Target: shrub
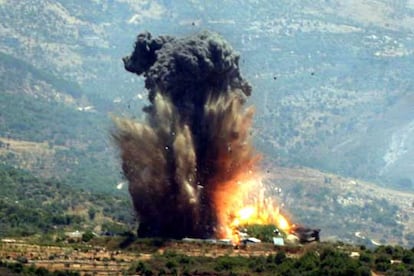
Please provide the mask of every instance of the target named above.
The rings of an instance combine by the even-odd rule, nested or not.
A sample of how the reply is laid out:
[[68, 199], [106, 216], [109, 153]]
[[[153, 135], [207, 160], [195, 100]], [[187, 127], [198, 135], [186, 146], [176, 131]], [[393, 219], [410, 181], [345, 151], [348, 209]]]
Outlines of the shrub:
[[413, 265], [414, 263], [414, 254], [408, 251], [406, 252], [405, 252], [402, 258], [402, 261], [403, 263]]
[[368, 264], [372, 262], [372, 258], [371, 255], [370, 255], [366, 253], [361, 253], [360, 257], [359, 258], [360, 261], [365, 263], [369, 263]]
[[281, 251], [279, 251], [275, 256], [274, 260], [275, 264], [279, 264], [284, 263], [282, 262], [286, 259], [286, 255], [285, 252]]
[[87, 232], [86, 230], [86, 232], [82, 234], [82, 241], [85, 242], [89, 242], [94, 236], [93, 232], [88, 230]]
[[390, 257], [384, 254], [380, 254], [375, 260], [375, 269], [379, 271], [384, 272], [388, 270], [391, 266], [391, 262]]

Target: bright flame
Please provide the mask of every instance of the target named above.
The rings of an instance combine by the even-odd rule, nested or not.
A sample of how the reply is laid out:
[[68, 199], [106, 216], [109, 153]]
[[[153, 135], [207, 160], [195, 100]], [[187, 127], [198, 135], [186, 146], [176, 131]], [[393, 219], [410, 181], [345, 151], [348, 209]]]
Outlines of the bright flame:
[[281, 215], [280, 214], [278, 218], [278, 222], [277, 224], [280, 229], [284, 231], [288, 231], [290, 228], [289, 222], [288, 222], [286, 218]]
[[255, 208], [252, 206], [248, 206], [242, 209], [237, 212], [237, 215], [241, 221], [248, 221], [255, 213]]
[[281, 231], [288, 232], [291, 226], [287, 219], [279, 212], [279, 208], [270, 197], [265, 197], [265, 191], [260, 176], [250, 171], [241, 174], [232, 182], [222, 186], [227, 188], [216, 193], [215, 197], [218, 217], [219, 227], [217, 234], [219, 238], [231, 238], [234, 244], [238, 244], [240, 241], [239, 228], [245, 225], [260, 224], [264, 225], [273, 224]]

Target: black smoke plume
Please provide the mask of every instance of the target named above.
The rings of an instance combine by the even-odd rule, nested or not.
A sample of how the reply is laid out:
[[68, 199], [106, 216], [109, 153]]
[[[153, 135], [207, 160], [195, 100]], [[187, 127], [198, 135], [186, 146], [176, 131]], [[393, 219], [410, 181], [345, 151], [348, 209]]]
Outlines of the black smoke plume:
[[249, 141], [249, 129], [253, 113], [252, 109], [245, 109], [243, 105], [246, 99], [251, 93], [251, 86], [241, 75], [239, 69], [239, 56], [225, 40], [215, 33], [205, 32], [184, 38], [178, 38], [167, 36], [152, 37], [150, 33], [146, 32], [138, 35], [133, 53], [123, 59], [126, 70], [145, 77], [145, 86], [149, 92], [149, 105], [143, 109], [147, 115], [145, 123], [122, 118], [115, 118], [116, 128], [113, 135], [120, 150], [123, 172], [129, 182], [129, 189], [139, 220], [138, 235], [178, 238], [188, 236], [205, 238], [215, 236], [219, 230], [218, 207], [217, 197], [233, 185], [238, 174], [252, 167], [257, 159]]

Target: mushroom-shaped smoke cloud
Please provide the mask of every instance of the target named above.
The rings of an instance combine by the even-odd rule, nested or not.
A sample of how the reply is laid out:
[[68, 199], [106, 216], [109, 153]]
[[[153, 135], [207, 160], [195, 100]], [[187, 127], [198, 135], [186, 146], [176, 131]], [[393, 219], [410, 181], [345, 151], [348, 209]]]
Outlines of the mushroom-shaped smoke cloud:
[[142, 123], [120, 118], [115, 119], [116, 127], [113, 135], [120, 150], [124, 173], [129, 182], [129, 189], [140, 223], [138, 231], [139, 236], [155, 236], [181, 238], [186, 236], [203, 237], [213, 237], [220, 229], [217, 196], [235, 185], [239, 175], [244, 173], [254, 166], [257, 156], [254, 152], [249, 141], [249, 129], [253, 113], [252, 109], [243, 109], [245, 98], [251, 94], [251, 86], [241, 75], [239, 69], [239, 56], [225, 40], [215, 33], [205, 32], [184, 38], [178, 38], [167, 36], [152, 37], [150, 33], [146, 32], [138, 35], [133, 53], [123, 59], [126, 70], [145, 77], [145, 86], [148, 90], [150, 105], [145, 108], [147, 115], [146, 123]]

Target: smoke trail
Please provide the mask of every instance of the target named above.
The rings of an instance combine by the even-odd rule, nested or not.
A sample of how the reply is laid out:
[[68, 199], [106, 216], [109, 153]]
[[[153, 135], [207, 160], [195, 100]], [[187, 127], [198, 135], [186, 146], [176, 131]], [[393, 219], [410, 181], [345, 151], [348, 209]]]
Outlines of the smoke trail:
[[242, 77], [239, 70], [239, 57], [227, 42], [216, 34], [207, 32], [184, 38], [161, 36], [153, 39], [150, 33], [139, 34], [132, 55], [124, 59], [125, 68], [129, 71], [145, 77], [145, 86], [148, 90], [150, 105], [144, 108], [147, 115], [146, 123], [140, 123], [127, 119], [115, 118], [116, 128], [113, 135], [120, 150], [124, 173], [129, 182], [129, 190], [140, 222], [138, 236], [155, 236], [181, 238], [186, 236], [201, 237], [211, 237], [218, 234], [223, 215], [218, 199], [235, 188], [239, 177], [248, 172], [255, 164], [257, 157], [249, 140], [249, 129], [253, 114], [253, 109], [244, 109], [243, 105], [252, 88]]

